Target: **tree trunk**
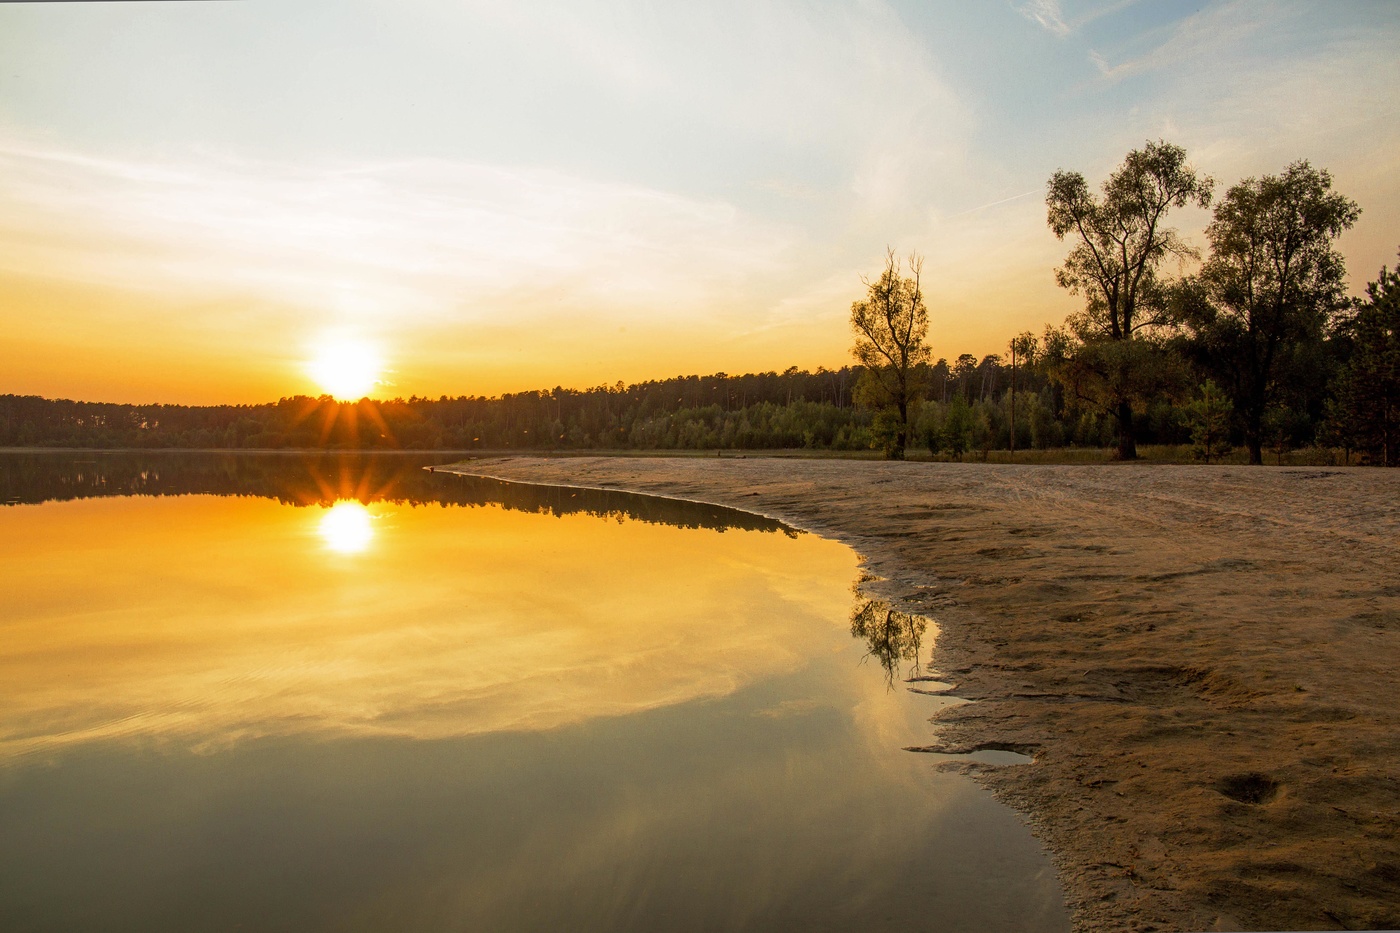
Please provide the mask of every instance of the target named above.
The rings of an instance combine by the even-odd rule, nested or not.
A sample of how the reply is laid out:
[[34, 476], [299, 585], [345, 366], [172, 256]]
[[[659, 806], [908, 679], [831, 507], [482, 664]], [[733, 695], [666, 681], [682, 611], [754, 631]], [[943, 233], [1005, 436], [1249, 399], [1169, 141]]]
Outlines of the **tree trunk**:
[[1118, 405], [1116, 416], [1118, 421], [1119, 436], [1117, 456], [1119, 460], [1137, 460], [1137, 452], [1133, 430], [1131, 402], [1122, 399]]
[[1012, 460], [1014, 461], [1016, 438], [1015, 398], [1016, 378], [1016, 367], [1017, 359], [1014, 340], [1011, 351], [1011, 363], [1012, 361], [1010, 388], [1010, 417], [1009, 448]]
[[888, 459], [895, 460], [904, 460], [909, 431], [908, 412], [908, 400], [902, 397], [897, 401], [897, 409], [899, 416], [899, 421], [893, 446], [889, 453]]
[[1246, 415], [1246, 426], [1245, 433], [1250, 465], [1262, 465], [1262, 405], [1252, 403]]

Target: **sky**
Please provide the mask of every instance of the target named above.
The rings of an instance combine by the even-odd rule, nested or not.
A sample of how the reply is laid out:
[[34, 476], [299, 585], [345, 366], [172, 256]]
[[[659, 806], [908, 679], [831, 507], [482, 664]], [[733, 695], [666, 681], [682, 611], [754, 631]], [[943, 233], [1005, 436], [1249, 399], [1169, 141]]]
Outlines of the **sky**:
[[[1194, 165], [1225, 187], [1305, 159], [1328, 170], [1364, 213], [1339, 242], [1356, 294], [1400, 248], [1400, 3], [1390, 0], [1176, 2], [1172, 0], [876, 0], [691, 2], [402, 0], [0, 3], [0, 392], [121, 402], [252, 403], [325, 390], [325, 356], [339, 346], [378, 365], [373, 397], [467, 395], [642, 381], [682, 374], [838, 367], [850, 361], [849, 309], [890, 248], [922, 255], [934, 357], [1002, 352], [1011, 335], [1062, 321], [1080, 302], [1055, 286], [1053, 271], [1068, 249], [1045, 226], [1044, 183], [1056, 169], [1080, 170], [1096, 186], [1134, 148], [1160, 137], [1185, 147]], [[1200, 247], [1208, 213], [1182, 210], [1172, 221]]]

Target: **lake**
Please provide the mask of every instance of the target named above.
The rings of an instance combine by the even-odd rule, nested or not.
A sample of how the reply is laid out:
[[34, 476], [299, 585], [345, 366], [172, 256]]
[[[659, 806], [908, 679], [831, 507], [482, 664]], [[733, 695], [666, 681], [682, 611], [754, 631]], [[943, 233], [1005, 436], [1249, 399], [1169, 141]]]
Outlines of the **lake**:
[[1067, 931], [1057, 880], [1041, 848], [1015, 816], [963, 776], [937, 771], [930, 757], [901, 750], [929, 743], [939, 698], [910, 694], [901, 678], [929, 660], [933, 634], [856, 600], [857, 557], [846, 547], [745, 512], [621, 493], [514, 485], [422, 470], [442, 457], [67, 453], [0, 454], [0, 684], [0, 926], [9, 931], [703, 931]]

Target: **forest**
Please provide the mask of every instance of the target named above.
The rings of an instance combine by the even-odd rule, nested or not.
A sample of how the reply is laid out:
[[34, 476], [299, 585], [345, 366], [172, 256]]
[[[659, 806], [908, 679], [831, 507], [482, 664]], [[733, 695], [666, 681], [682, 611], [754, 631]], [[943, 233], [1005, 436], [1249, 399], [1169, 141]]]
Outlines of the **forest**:
[[[905, 267], [890, 250], [885, 268], [852, 306], [855, 366], [728, 375], [724, 372], [580, 389], [546, 389], [499, 395], [346, 401], [298, 396], [260, 405], [131, 405], [0, 395], [0, 447], [497, 451], [501, 450], [880, 451], [893, 459], [921, 449], [938, 458], [987, 457], [990, 452], [1108, 447], [1118, 459], [1135, 459], [1138, 445], [1183, 445], [1207, 463], [1243, 454], [1251, 464], [1308, 449], [1315, 461], [1400, 466], [1400, 269], [1382, 268], [1361, 299], [1347, 298], [1346, 268], [1333, 243], [1359, 217], [1360, 207], [1333, 189], [1331, 175], [1300, 160], [1276, 176], [1244, 179], [1214, 200], [1215, 181], [1191, 167], [1182, 148], [1160, 141], [1131, 152], [1095, 195], [1078, 172], [1056, 171], [1047, 184], [1047, 224], [1070, 248], [1055, 281], [1084, 300], [1084, 309], [1057, 326], [1009, 338], [1005, 353], [933, 358], [919, 257], [911, 254]], [[1204, 255], [1165, 224], [1169, 211], [1187, 204], [1215, 208]]]

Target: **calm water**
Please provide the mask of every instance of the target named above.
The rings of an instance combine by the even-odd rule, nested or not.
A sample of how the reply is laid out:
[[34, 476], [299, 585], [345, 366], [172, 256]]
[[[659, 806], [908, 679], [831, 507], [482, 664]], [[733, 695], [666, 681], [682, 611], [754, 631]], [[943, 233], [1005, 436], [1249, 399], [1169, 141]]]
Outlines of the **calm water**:
[[414, 457], [0, 455], [0, 926], [7, 930], [275, 930], [304, 931], [1067, 930], [1050, 865], [1017, 820], [969, 783], [900, 748], [928, 742], [934, 698], [911, 695], [878, 661], [905, 669], [929, 650], [908, 632], [852, 631], [854, 555], [845, 547], [742, 513], [645, 497], [516, 486], [424, 472]]

